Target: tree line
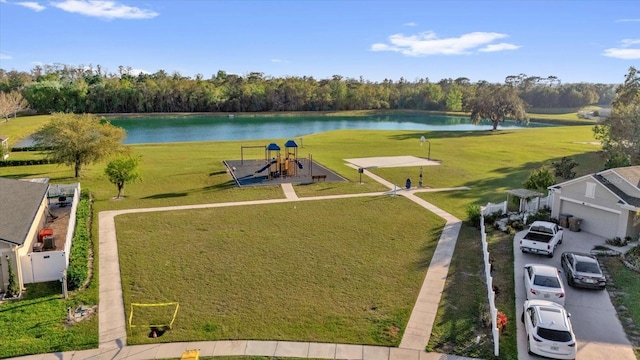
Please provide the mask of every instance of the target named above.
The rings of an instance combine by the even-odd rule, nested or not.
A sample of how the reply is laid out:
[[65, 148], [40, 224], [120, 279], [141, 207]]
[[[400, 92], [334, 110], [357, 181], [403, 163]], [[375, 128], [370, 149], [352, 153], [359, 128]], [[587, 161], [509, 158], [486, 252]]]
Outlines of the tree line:
[[404, 79], [375, 82], [336, 75], [326, 79], [303, 76], [272, 77], [260, 72], [252, 72], [242, 76], [219, 71], [206, 80], [200, 73], [194, 77], [184, 76], [177, 72], [170, 74], [161, 69], [153, 74], [144, 73], [135, 74], [131, 68], [120, 66], [117, 72], [107, 72], [101, 67], [54, 64], [34, 67], [30, 72], [0, 70], [0, 93], [18, 93], [27, 101], [31, 109], [38, 113], [68, 112], [73, 113], [142, 113], [165, 112], [253, 112], [400, 109], [447, 111], [468, 111], [482, 87], [500, 85], [514, 90], [527, 106], [540, 109], [569, 108], [573, 109], [592, 104], [609, 105], [615, 95], [616, 84], [583, 83], [563, 84], [556, 76], [540, 77], [523, 74], [508, 76], [503, 84], [493, 84], [486, 81], [471, 82], [468, 78], [445, 79], [435, 82], [422, 78], [411, 81]]

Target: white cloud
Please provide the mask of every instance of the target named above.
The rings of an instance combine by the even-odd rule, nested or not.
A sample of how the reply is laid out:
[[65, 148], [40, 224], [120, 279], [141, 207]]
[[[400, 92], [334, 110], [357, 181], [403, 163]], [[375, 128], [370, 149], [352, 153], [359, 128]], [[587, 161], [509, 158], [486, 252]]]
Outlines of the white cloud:
[[150, 10], [142, 9], [121, 4], [114, 1], [98, 0], [63, 0], [65, 1], [51, 3], [51, 5], [68, 12], [81, 14], [83, 15], [107, 19], [146, 19], [155, 17], [159, 15], [157, 12]]
[[46, 9], [46, 7], [36, 2], [18, 2], [15, 4], [28, 8], [37, 12], [39, 12], [45, 9]]
[[8, 1], [4, 0], [0, 0], [0, 3], [5, 3]]
[[11, 56], [0, 53], [0, 60], [8, 60], [13, 58]]
[[508, 43], [500, 43], [496, 44], [490, 44], [484, 47], [479, 49], [478, 51], [483, 52], [495, 52], [509, 50], [515, 50], [520, 48], [521, 46]]
[[[388, 43], [376, 43], [371, 46], [371, 51], [390, 51], [399, 52], [405, 55], [412, 56], [439, 55], [454, 55], [469, 54], [481, 46], [486, 45], [498, 39], [507, 37], [508, 35], [499, 33], [489, 32], [475, 32], [464, 34], [458, 37], [446, 38], [438, 38], [434, 32], [430, 31], [408, 36], [401, 34], [390, 35]], [[507, 44], [512, 46], [516, 45]]]
[[624, 22], [640, 22], [640, 19], [619, 19], [614, 21], [617, 23]]
[[640, 44], [640, 39], [624, 39], [620, 42], [623, 47], [627, 47]]
[[640, 49], [622, 48], [609, 48], [604, 51], [603, 55], [606, 56], [621, 59], [627, 60], [634, 59], [640, 59]]
[[402, 25], [407, 26], [412, 27], [417, 26], [417, 23], [413, 22], [409, 22], [405, 23]]
[[606, 48], [603, 54], [605, 56], [626, 60], [631, 59], [640, 59], [640, 48], [633, 48], [634, 45], [640, 45], [640, 39], [624, 39], [620, 41], [620, 47], [616, 47], [607, 49]]

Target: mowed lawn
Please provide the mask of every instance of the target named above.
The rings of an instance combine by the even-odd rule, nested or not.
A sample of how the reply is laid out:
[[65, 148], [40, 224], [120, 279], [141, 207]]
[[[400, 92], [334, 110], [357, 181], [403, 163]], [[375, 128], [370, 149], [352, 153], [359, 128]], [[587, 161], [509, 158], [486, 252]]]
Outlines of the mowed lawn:
[[[398, 346], [444, 224], [443, 220], [403, 197], [377, 196], [209, 209], [120, 215], [116, 221], [125, 306], [129, 317], [129, 303], [159, 303], [177, 301], [180, 307], [173, 329], [162, 336], [161, 341], [249, 339], [329, 342]], [[147, 326], [127, 339], [131, 345], [158, 341], [148, 338], [149, 330]], [[134, 317], [134, 322], [144, 324], [146, 320]]]

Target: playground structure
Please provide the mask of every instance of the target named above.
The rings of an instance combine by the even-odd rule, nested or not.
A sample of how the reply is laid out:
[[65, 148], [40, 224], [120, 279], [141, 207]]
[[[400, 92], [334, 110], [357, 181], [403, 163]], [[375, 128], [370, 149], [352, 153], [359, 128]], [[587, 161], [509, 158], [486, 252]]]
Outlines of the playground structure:
[[319, 181], [325, 182], [346, 181], [343, 177], [322, 165], [314, 161], [312, 155], [300, 158], [298, 154], [298, 144], [293, 140], [288, 140], [284, 145], [284, 150], [276, 143], [259, 146], [255, 145], [247, 146], [241, 146], [241, 158], [237, 160], [223, 160], [228, 172], [239, 187], [266, 185], [277, 185], [285, 183], [300, 184], [308, 184]]
[[304, 168], [303, 162], [299, 161], [297, 152], [298, 146], [294, 140], [289, 140], [284, 144], [286, 154], [282, 155], [280, 146], [274, 143], [269, 144], [265, 148], [265, 165], [259, 169], [255, 171], [256, 175], [267, 171], [267, 179], [269, 180], [281, 177], [293, 177], [298, 176], [298, 172]]

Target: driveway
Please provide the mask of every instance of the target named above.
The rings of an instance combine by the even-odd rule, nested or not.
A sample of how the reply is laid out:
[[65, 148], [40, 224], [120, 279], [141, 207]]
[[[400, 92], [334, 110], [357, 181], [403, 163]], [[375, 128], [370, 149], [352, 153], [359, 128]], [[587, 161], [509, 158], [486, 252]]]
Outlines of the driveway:
[[[578, 359], [601, 360], [613, 359], [622, 360], [636, 360], [631, 344], [627, 338], [606, 290], [604, 291], [577, 289], [568, 286], [563, 272], [562, 277], [566, 293], [565, 307], [571, 315], [571, 320], [578, 343]], [[526, 345], [527, 341], [524, 327], [520, 319], [525, 298], [525, 293], [523, 281], [523, 266], [528, 263], [535, 263], [552, 265], [561, 270], [560, 259], [560, 253], [567, 251], [575, 251], [588, 253], [596, 245], [605, 245], [605, 239], [585, 232], [574, 232], [564, 229], [564, 239], [562, 244], [558, 246], [552, 259], [542, 255], [524, 254], [519, 250], [519, 241], [527, 231], [518, 232], [514, 239], [514, 268], [515, 285], [519, 359], [541, 359], [528, 354]]]

